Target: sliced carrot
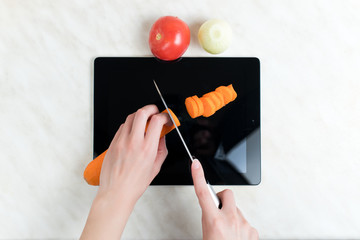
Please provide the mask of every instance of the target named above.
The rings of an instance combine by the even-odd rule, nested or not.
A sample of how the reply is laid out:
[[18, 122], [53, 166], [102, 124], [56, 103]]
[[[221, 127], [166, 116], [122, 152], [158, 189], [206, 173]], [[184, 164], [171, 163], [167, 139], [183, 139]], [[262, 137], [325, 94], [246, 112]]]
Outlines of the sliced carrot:
[[227, 86], [222, 86], [218, 87], [215, 91], [204, 94], [200, 99], [196, 96], [188, 97], [185, 101], [186, 108], [189, 114], [193, 118], [200, 116], [208, 117], [210, 116], [230, 102], [236, 100], [237, 94], [234, 89], [232, 84], [231, 84]]
[[198, 109], [198, 115], [196, 116], [200, 116], [203, 115], [204, 109], [203, 103], [202, 102], [198, 96], [196, 95], [191, 97], [193, 98], [192, 99], [196, 102]]
[[237, 95], [236, 91], [234, 89], [232, 84], [228, 85], [227, 88], [229, 88], [232, 94], [232, 100], [230, 101], [234, 101], [236, 99]]
[[223, 95], [222, 91], [217, 90], [213, 91], [219, 94], [218, 95], [221, 99], [222, 104], [223, 102], [222, 106], [225, 106], [226, 105], [224, 97], [224, 93]]
[[211, 97], [213, 101], [214, 102], [216, 107], [216, 111], [222, 108], [223, 107], [222, 102], [222, 100], [218, 97], [217, 93], [216, 95], [214, 90], [213, 92], [210, 92]]
[[[174, 129], [175, 129], [175, 127], [172, 123], [169, 127], [169, 125], [164, 125], [161, 132], [160, 137], [160, 138], [164, 136], [170, 132]], [[180, 122], [177, 117], [169, 107], [169, 109], [170, 113], [175, 122], [176, 126], [179, 127], [181, 125]], [[167, 112], [166, 108], [164, 111], [161, 112]]]
[[211, 99], [215, 105], [216, 109], [216, 111], [220, 109], [222, 107], [221, 102], [221, 101], [215, 93], [215, 91], [202, 95], [204, 96], [202, 97], [207, 97], [211, 98]]
[[224, 98], [225, 105], [229, 103], [230, 102], [231, 102], [232, 97], [232, 93], [230, 89], [225, 86], [221, 86], [217, 88], [216, 89], [215, 91], [222, 93], [222, 94]]
[[187, 111], [191, 117], [191, 118], [195, 118], [201, 115], [199, 115], [199, 110], [196, 102], [192, 97], [188, 97], [187, 99], [186, 97], [185, 104]]
[[216, 96], [217, 96], [220, 101], [220, 105], [221, 107], [220, 108], [224, 107], [225, 105], [223, 94], [219, 93], [221, 92], [213, 91]]
[[216, 107], [211, 98], [209, 97], [202, 97], [200, 98], [202, 102], [204, 107], [204, 111], [203, 116], [205, 117], [209, 117], [215, 113], [216, 111]]
[[[88, 184], [96, 186], [99, 185], [101, 169], [103, 161], [107, 152], [107, 150], [106, 150], [88, 164], [83, 174], [84, 178]], [[175, 128], [174, 124], [170, 125], [172, 126], [164, 125], [162, 130], [161, 133], [160, 138], [164, 136]], [[169, 109], [172, 116], [177, 126], [180, 126], [180, 123], [176, 115]], [[167, 112], [166, 108], [163, 112], [162, 110], [163, 114], [165, 111], [167, 114]], [[148, 125], [147, 123], [146, 128], [146, 130]]]

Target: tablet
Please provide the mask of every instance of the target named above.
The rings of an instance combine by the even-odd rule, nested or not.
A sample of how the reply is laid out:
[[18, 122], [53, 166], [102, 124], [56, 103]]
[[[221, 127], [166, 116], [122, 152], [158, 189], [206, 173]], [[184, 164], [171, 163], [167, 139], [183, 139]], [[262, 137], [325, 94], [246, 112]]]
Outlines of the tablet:
[[[160, 61], [155, 58], [125, 57], [99, 57], [94, 60], [94, 111], [93, 154], [94, 158], [106, 150], [119, 127], [125, 120], [127, 116], [143, 106], [155, 103], [161, 112], [164, 108], [152, 80], [156, 80], [166, 102], [176, 115], [181, 123], [179, 129], [192, 155], [199, 159], [203, 166], [206, 177], [212, 185], [258, 185], [261, 180], [261, 143], [260, 108], [260, 63], [258, 58], [223, 58], [213, 57], [209, 58], [187, 57], [171, 62]], [[157, 177], [153, 180], [152, 185], [191, 185], [190, 159], [176, 131], [172, 131], [165, 137], [168, 150], [168, 155]], [[186, 111], [185, 101], [187, 97], [196, 95], [200, 98], [203, 94], [213, 91], [220, 86], [226, 86], [232, 83], [238, 97], [209, 117], [203, 117], [191, 118]]]

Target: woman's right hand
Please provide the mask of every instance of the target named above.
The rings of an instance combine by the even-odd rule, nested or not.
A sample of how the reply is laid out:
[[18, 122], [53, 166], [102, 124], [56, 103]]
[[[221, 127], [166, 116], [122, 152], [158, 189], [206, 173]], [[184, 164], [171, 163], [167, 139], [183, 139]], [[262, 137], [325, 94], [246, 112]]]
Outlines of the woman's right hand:
[[215, 205], [209, 192], [202, 167], [198, 160], [194, 160], [191, 167], [192, 175], [196, 194], [198, 198], [202, 211], [202, 218], [203, 240], [210, 240], [214, 239], [219, 240], [225, 240], [232, 239], [251, 240], [259, 238], [256, 229], [251, 226], [245, 219], [240, 211], [236, 206], [234, 196], [231, 190], [227, 189], [217, 194], [222, 204], [222, 208], [218, 209]]

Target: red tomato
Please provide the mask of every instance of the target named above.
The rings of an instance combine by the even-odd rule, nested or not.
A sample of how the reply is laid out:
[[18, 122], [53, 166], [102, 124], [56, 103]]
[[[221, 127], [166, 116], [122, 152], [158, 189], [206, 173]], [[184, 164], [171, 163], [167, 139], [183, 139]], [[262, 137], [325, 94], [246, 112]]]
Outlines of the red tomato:
[[180, 19], [176, 17], [170, 16], [165, 16], [158, 19], [153, 25], [150, 31], [149, 38], [149, 45], [152, 52], [154, 56], [162, 60], [170, 61], [177, 59], [182, 56], [187, 49], [189, 45], [190, 41], [190, 32], [189, 28], [185, 22]]

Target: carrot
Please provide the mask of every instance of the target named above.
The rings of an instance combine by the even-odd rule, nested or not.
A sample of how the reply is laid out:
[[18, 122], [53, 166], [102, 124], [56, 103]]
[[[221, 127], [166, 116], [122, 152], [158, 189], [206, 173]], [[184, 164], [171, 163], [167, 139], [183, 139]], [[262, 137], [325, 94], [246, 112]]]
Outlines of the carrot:
[[196, 103], [198, 108], [198, 112], [197, 116], [199, 116], [203, 115], [204, 109], [203, 103], [202, 102], [199, 97], [195, 95], [196, 96], [192, 96], [193, 99]]
[[102, 153], [96, 158], [89, 163], [85, 169], [84, 174], [84, 178], [89, 185], [99, 185], [99, 181], [102, 164], [104, 159], [107, 152], [107, 150]]
[[187, 111], [191, 117], [191, 118], [195, 118], [199, 116], [199, 111], [198, 106], [196, 102], [192, 97], [188, 97], [187, 99], [186, 97], [185, 104]]
[[232, 84], [231, 84], [227, 86], [228, 90], [229, 88], [232, 94], [232, 98], [231, 101], [234, 101], [236, 99], [237, 95], [236, 91], [234, 89]]
[[213, 91], [214, 93], [218, 98], [220, 102], [220, 107], [221, 105], [220, 109], [221, 108], [225, 106], [224, 98], [223, 95], [219, 92], [215, 91]]
[[230, 89], [225, 86], [221, 86], [215, 89], [217, 90], [214, 90], [222, 94], [224, 98], [225, 105], [229, 103], [230, 101], [231, 103], [232, 97], [232, 93]]
[[202, 95], [204, 96], [202, 97], [207, 97], [211, 98], [211, 99], [215, 105], [216, 109], [216, 111], [220, 109], [221, 108], [222, 108], [221, 100], [218, 97], [215, 93], [215, 91]]
[[209, 97], [202, 97], [200, 98], [202, 102], [204, 107], [204, 111], [203, 116], [205, 117], [209, 117], [215, 113], [216, 111], [216, 107], [211, 98]]
[[[83, 174], [84, 178], [88, 184], [96, 186], [99, 185], [100, 176], [102, 164], [104, 159], [107, 152], [107, 150], [106, 150], [88, 164]], [[175, 128], [176, 127], [172, 124], [171, 126], [164, 125], [162, 130], [161, 133], [160, 138], [164, 136]], [[180, 126], [180, 123], [176, 115], [169, 109], [172, 116], [177, 126]], [[167, 113], [167, 112], [166, 108], [163, 112]], [[148, 125], [149, 121], [146, 126], [146, 130]]]
[[189, 114], [193, 119], [200, 116], [209, 117], [224, 106], [230, 102], [236, 100], [237, 94], [234, 89], [232, 84], [231, 84], [227, 86], [222, 86], [218, 87], [215, 91], [211, 92], [205, 94], [199, 99], [196, 95], [191, 97], [186, 98], [185, 102], [186, 108]]

